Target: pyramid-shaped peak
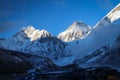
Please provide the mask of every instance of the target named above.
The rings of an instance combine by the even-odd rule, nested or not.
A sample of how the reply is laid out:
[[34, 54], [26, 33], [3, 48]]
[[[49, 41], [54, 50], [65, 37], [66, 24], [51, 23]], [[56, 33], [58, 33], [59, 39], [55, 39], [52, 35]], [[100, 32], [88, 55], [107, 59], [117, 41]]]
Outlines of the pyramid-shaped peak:
[[76, 21], [71, 25], [76, 25], [74, 26], [81, 25], [85, 25], [87, 24], [81, 21]]
[[80, 21], [76, 21], [72, 24], [80, 25], [78, 24], [86, 24], [84, 22]]
[[86, 37], [90, 32], [91, 31], [91, 27], [86, 24], [86, 23], [80, 21], [76, 21], [69, 27], [67, 27], [69, 28], [59, 34], [58, 37], [60, 39], [66, 42], [72, 41], [78, 39], [82, 39]]
[[69, 30], [80, 29], [85, 27], [89, 27], [87, 24], [81, 21], [76, 21], [67, 29]]

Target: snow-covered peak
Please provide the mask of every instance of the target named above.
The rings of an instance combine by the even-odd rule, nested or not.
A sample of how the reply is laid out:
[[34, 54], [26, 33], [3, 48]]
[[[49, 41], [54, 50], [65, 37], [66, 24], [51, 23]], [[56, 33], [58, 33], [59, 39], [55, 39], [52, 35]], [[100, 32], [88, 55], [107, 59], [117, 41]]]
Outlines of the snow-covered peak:
[[107, 15], [108, 19], [109, 17], [110, 22], [114, 22], [116, 20], [120, 18], [120, 3], [114, 8], [112, 8], [114, 9], [110, 11]]
[[74, 31], [75, 29], [75, 31], [79, 29], [84, 29], [82, 28], [89, 26], [83, 22], [80, 22], [76, 21], [66, 30]]
[[31, 36], [35, 30], [36, 29], [32, 26], [28, 26], [28, 27], [23, 28], [23, 32], [29, 37], [31, 37]]
[[111, 42], [117, 38], [120, 34], [120, 17], [119, 19], [120, 14], [119, 16], [115, 15], [112, 15], [117, 17], [119, 18], [112, 18], [114, 17], [108, 18], [109, 15], [111, 15], [117, 11], [119, 11], [119, 7], [120, 9], [119, 5], [116, 7], [109, 13], [98, 22], [92, 30], [90, 34], [85, 38], [81, 40], [77, 40], [70, 43], [71, 47], [70, 45], [71, 52], [75, 54], [75, 56], [79, 57], [80, 58], [81, 58], [86, 55], [93, 53], [93, 52], [107, 44], [109, 42]]
[[49, 32], [45, 30], [41, 30], [40, 33], [39, 37], [48, 37], [52, 36]]
[[32, 26], [27, 26], [29, 27], [26, 27], [21, 30], [14, 35], [8, 38], [1, 42], [0, 41], [0, 46], [4, 47], [3, 48], [12, 50], [23, 51], [24, 53], [24, 50], [28, 44], [40, 38], [47, 37], [51, 37], [51, 34], [45, 30], [40, 30], [36, 29]]
[[77, 22], [75, 22], [66, 30], [58, 35], [58, 39], [59, 38], [66, 42], [72, 41], [78, 39], [83, 39], [84, 38], [90, 33], [91, 27], [86, 24], [83, 22], [75, 21]]
[[35, 29], [32, 25], [28, 25], [30, 26], [23, 27], [22, 30], [30, 31], [31, 30], [35, 30]]
[[48, 37], [52, 35], [47, 31], [45, 30], [40, 30], [36, 29], [32, 26], [28, 26], [24, 28], [19, 32], [14, 35], [17, 35], [13, 37], [16, 37], [26, 35], [24, 36], [30, 39], [30, 41], [33, 41], [39, 38], [44, 37]]
[[119, 19], [120, 19], [120, 3], [115, 7], [104, 17], [93, 27], [95, 28], [99, 26], [106, 26], [115, 21]]
[[[52, 35], [50, 33], [45, 30], [31, 30], [31, 32], [26, 32], [28, 33], [25, 32], [28, 37], [29, 37], [31, 41], [33, 41], [39, 38], [44, 37], [50, 37]], [[32, 33], [32, 34], [31, 35], [31, 33]]]

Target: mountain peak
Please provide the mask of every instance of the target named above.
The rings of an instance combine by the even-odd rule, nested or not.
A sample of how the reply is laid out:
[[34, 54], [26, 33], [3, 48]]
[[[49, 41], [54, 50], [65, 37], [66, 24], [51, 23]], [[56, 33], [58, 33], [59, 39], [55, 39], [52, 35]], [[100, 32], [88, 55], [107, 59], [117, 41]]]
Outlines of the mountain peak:
[[17, 38], [21, 38], [19, 39], [24, 38], [22, 39], [29, 38], [31, 42], [32, 41], [33, 41], [39, 38], [44, 37], [48, 37], [52, 35], [48, 32], [49, 31], [36, 29], [32, 26], [26, 26], [28, 27], [24, 27], [20, 32], [17, 33], [12, 37]]
[[80, 29], [85, 27], [88, 26], [87, 24], [81, 21], [76, 21], [67, 29], [70, 30], [75, 30], [73, 29], [77, 30], [75, 29]]
[[27, 36], [28, 37], [30, 38], [33, 34], [35, 30], [36, 32], [36, 29], [32, 26], [28, 26], [22, 29], [24, 30], [22, 30]]
[[58, 35], [58, 38], [62, 39], [62, 40], [67, 42], [68, 41], [73, 41], [73, 40], [85, 38], [85, 36], [87, 36], [91, 29], [90, 26], [89, 26], [83, 22], [79, 21], [75, 21], [68, 29]]
[[39, 38], [48, 37], [52, 36], [51, 35], [48, 31], [44, 30], [39, 30], [32, 27], [30, 27], [30, 28], [24, 31], [27, 36], [32, 40], [30, 41], [33, 41]]
[[77, 25], [82, 24], [86, 24], [84, 22], [80, 21], [75, 21], [73, 24]]
[[39, 36], [39, 37], [43, 37], [41, 38], [46, 37], [51, 37], [52, 36], [48, 31], [43, 29], [43, 30], [40, 31]]
[[120, 18], [120, 3], [110, 11], [107, 15], [107, 16], [110, 20], [110, 22], [114, 22], [116, 20]]
[[104, 26], [108, 25], [113, 22], [119, 19], [120, 19], [120, 3], [115, 7], [104, 17], [93, 27], [95, 28], [99, 26]]
[[30, 26], [24, 27], [23, 26], [22, 30], [35, 30], [35, 29], [32, 25], [28, 25]]

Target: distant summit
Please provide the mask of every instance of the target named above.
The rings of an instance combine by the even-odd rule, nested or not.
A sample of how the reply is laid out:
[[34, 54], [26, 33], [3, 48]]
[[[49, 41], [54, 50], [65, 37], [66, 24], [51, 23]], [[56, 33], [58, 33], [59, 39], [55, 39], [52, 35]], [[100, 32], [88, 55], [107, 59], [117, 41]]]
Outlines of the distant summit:
[[106, 17], [108, 17], [110, 21], [110, 22], [114, 22], [116, 20], [120, 18], [120, 3], [114, 8], [112, 9], [114, 10], [112, 10], [108, 13]]
[[119, 19], [120, 17], [120, 3], [115, 7], [104, 17], [94, 26], [94, 28], [100, 26], [104, 26], [108, 25], [113, 22]]
[[[36, 29], [32, 26], [28, 26], [24, 28], [18, 32], [14, 35], [4, 40], [0, 40], [0, 48], [2, 48], [10, 50], [22, 52], [30, 54], [39, 56], [50, 59], [49, 62], [50, 60], [52, 61], [58, 65], [60, 64], [56, 62], [58, 61], [56, 60], [59, 60], [63, 58], [65, 58], [69, 55], [65, 54], [67, 53], [66, 48], [67, 44], [62, 41], [54, 36], [53, 36], [48, 32], [45, 30], [38, 30]], [[40, 64], [41, 66], [41, 64], [38, 60], [38, 63], [35, 61], [37, 65], [34, 66], [41, 67], [37, 64]], [[44, 63], [42, 63], [43, 66]], [[41, 62], [41, 57], [40, 60]], [[50, 64], [45, 64], [48, 65]], [[69, 64], [68, 62], [67, 64]]]
[[[54, 36], [53, 36], [48, 32], [45, 30], [40, 30], [36, 29], [32, 26], [25, 27], [14, 35], [6, 39], [0, 39], [0, 47], [6, 50], [6, 49], [16, 51], [27, 53], [29, 55], [36, 55], [30, 58], [32, 58], [33, 59], [28, 59], [29, 57], [26, 59], [30, 60], [35, 67], [40, 67], [41, 69], [41, 66], [48, 67], [49, 65], [54, 66], [53, 63], [58, 66], [64, 66], [72, 64], [76, 64], [76, 63], [80, 66], [87, 67], [91, 66], [91, 62], [93, 67], [95, 65], [97, 64], [97, 66], [104, 66], [104, 63], [106, 66], [106, 64], [113, 67], [118, 68], [120, 67], [119, 63], [120, 65], [120, 44], [120, 4], [117, 5], [117, 6], [104, 17], [91, 29], [92, 28], [88, 25], [86, 23], [77, 21], [75, 22], [63, 32], [58, 35], [58, 38]], [[6, 59], [2, 56], [1, 59], [6, 60], [9, 60], [7, 59]], [[10, 60], [15, 60], [16, 62], [16, 57], [15, 59], [9, 59]], [[52, 68], [56, 68], [54, 67], [50, 67], [50, 69]], [[17, 59], [21, 59], [22, 58], [17, 58]], [[10, 56], [12, 56], [11, 53]], [[37, 56], [39, 57], [34, 57]], [[4, 57], [7, 58], [9, 57]]]
[[48, 31], [44, 30], [40, 30], [36, 29], [32, 26], [29, 26], [25, 28], [24, 27], [23, 31], [27, 36], [28, 37], [29, 37], [31, 41], [35, 40], [42, 37], [42, 38], [45, 37], [50, 37], [51, 35]]
[[25, 27], [21, 30], [12, 36], [8, 38], [3, 41], [0, 42], [0, 45], [6, 49], [15, 50], [25, 52], [25, 47], [32, 42], [38, 39], [47, 37], [51, 37], [51, 34], [45, 30], [40, 30], [36, 29], [32, 26], [28, 26], [26, 27]]
[[64, 41], [67, 42], [79, 39], [83, 39], [84, 38], [90, 33], [91, 29], [92, 28], [83, 22], [75, 21], [77, 22], [75, 22], [66, 30], [58, 35], [58, 39], [59, 38]]

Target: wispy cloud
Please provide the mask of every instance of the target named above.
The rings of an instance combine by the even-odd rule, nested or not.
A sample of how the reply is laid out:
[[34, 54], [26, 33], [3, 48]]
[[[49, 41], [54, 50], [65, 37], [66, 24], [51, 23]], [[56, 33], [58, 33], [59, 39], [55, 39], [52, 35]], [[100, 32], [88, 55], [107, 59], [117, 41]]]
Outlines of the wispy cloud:
[[95, 0], [98, 5], [104, 10], [108, 10], [113, 8], [114, 7], [112, 2], [109, 0]]

